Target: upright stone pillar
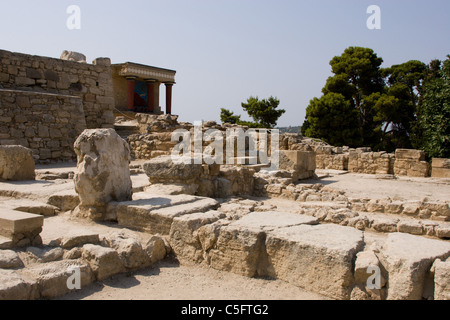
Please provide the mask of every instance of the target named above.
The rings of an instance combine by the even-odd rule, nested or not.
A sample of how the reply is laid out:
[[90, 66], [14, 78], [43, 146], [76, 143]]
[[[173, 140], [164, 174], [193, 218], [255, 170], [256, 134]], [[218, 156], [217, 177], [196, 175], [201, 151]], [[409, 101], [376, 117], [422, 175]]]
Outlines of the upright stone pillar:
[[87, 129], [79, 136], [74, 145], [74, 149], [77, 156], [77, 172], [74, 177], [75, 189], [79, 196], [80, 200], [80, 204], [75, 210], [76, 215], [89, 218], [93, 220], [103, 220], [107, 204], [112, 201], [128, 201], [132, 199], [132, 184], [130, 176], [129, 164], [130, 160], [130, 150], [127, 142], [120, 137], [114, 129]]
[[166, 114], [171, 114], [172, 110], [172, 88], [174, 83], [165, 83], [166, 89]]
[[127, 77], [128, 92], [127, 93], [127, 107], [129, 111], [133, 111], [134, 109], [134, 98], [135, 80], [137, 78], [133, 77]]
[[147, 111], [150, 113], [154, 113], [155, 105], [155, 84], [156, 80], [147, 80], [147, 104]]

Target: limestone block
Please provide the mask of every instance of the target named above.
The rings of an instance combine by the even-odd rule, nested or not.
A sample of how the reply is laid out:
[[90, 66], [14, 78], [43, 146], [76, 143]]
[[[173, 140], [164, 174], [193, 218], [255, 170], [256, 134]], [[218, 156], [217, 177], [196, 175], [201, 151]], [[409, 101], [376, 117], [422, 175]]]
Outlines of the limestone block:
[[151, 263], [154, 263], [161, 260], [165, 258], [166, 254], [170, 253], [170, 248], [166, 246], [166, 243], [162, 237], [158, 236], [152, 236], [142, 247], [147, 254], [150, 259]]
[[435, 227], [435, 232], [437, 237], [441, 238], [446, 239], [450, 238], [450, 224], [446, 224], [444, 225], [440, 225]]
[[432, 163], [432, 177], [435, 178], [450, 178], [450, 159], [440, 158], [433, 158]]
[[389, 273], [388, 277], [389, 281], [387, 289], [387, 299], [392, 300], [419, 300], [423, 298], [424, 291], [431, 266], [436, 259], [446, 259], [450, 254], [450, 243], [444, 241], [429, 239], [413, 235], [402, 233], [391, 233], [388, 236], [378, 256], [384, 268]]
[[79, 196], [80, 200], [80, 204], [77, 208], [79, 214], [95, 220], [101, 219], [105, 212], [105, 208], [108, 203], [112, 201], [127, 201], [132, 199], [132, 184], [129, 167], [130, 159], [130, 152], [128, 144], [112, 129], [87, 129], [76, 140], [74, 146], [78, 161], [77, 166], [77, 172], [74, 177], [75, 189]]
[[363, 233], [353, 228], [331, 224], [311, 226], [305, 225], [276, 229], [268, 233], [266, 243], [268, 259], [270, 265], [268, 275], [280, 279], [309, 290], [337, 299], [349, 299], [354, 284], [353, 265], [356, 255], [364, 247]]
[[331, 155], [333, 147], [331, 146], [316, 146], [315, 149], [315, 153], [318, 154], [324, 154]]
[[424, 151], [420, 150], [408, 149], [396, 149], [395, 154], [396, 161], [397, 159], [423, 161], [425, 160], [425, 155]]
[[314, 152], [304, 151], [295, 151], [291, 150], [289, 151], [281, 150], [279, 154], [279, 169], [293, 171], [293, 180], [296, 181], [300, 179], [304, 179], [311, 178], [314, 174], [316, 167], [316, 157]]
[[59, 208], [62, 212], [74, 210], [80, 203], [80, 199], [79, 196], [75, 190], [66, 190], [64, 191], [58, 192], [52, 195], [48, 198], [47, 203], [51, 205]]
[[263, 231], [251, 231], [235, 225], [221, 228], [214, 248], [210, 250], [208, 259], [211, 267], [215, 269], [227, 271], [250, 277], [265, 275], [265, 264], [262, 260], [265, 254], [264, 248], [265, 234]]
[[432, 272], [434, 272], [434, 300], [450, 300], [450, 258], [443, 261], [441, 259], [437, 259], [434, 263], [432, 268]]
[[31, 150], [22, 146], [0, 146], [0, 180], [35, 180], [35, 164]]
[[125, 271], [125, 268], [121, 259], [117, 251], [113, 249], [91, 244], [87, 244], [83, 246], [82, 259], [88, 262], [91, 268], [95, 275], [96, 279], [100, 281], [110, 277], [111, 276]]
[[297, 215], [297, 214], [278, 212], [252, 212], [241, 219], [233, 222], [226, 226], [220, 228], [215, 245], [208, 253], [210, 265], [215, 269], [229, 271], [246, 276], [251, 277], [259, 275], [262, 276], [267, 275], [268, 262], [265, 247], [266, 233], [272, 230], [285, 227], [296, 226], [304, 224], [316, 224], [318, 220], [313, 217]]
[[[193, 195], [197, 194], [197, 190], [199, 189], [199, 185], [195, 184], [190, 184], [174, 183], [168, 184], [156, 183], [144, 188], [145, 192], [149, 194], [160, 195], [177, 195], [182, 194]], [[207, 195], [200, 194], [199, 195], [205, 196]]]
[[[38, 236], [42, 229], [44, 218], [43, 216], [3, 208], [0, 212], [0, 236], [3, 236], [13, 240], [13, 243], [18, 244], [18, 243], [25, 244], [29, 244]], [[20, 240], [28, 239], [30, 241], [21, 243]]]
[[111, 59], [109, 58], [104, 57], [100, 58], [96, 58], [95, 60], [92, 61], [93, 65], [104, 66], [109, 67], [111, 64]]
[[[381, 272], [380, 264], [375, 252], [369, 249], [369, 250], [358, 253], [355, 263], [355, 271], [354, 273], [356, 285], [351, 294], [351, 300], [383, 300], [385, 297], [385, 290], [381, 288], [386, 286], [386, 281]], [[379, 270], [379, 279], [371, 278], [375, 274]], [[369, 287], [369, 285], [379, 285], [379, 287]]]
[[75, 247], [82, 246], [85, 244], [97, 244], [100, 242], [99, 235], [96, 233], [89, 233], [85, 232], [87, 233], [69, 235], [71, 234], [65, 235], [65, 236], [58, 239], [57, 241], [62, 248], [67, 249], [71, 249]]
[[220, 219], [225, 217], [225, 214], [217, 211], [209, 211], [204, 213], [195, 213], [174, 218], [170, 231], [170, 236], [169, 241], [173, 250], [178, 257], [190, 260], [196, 262], [203, 260], [203, 251], [197, 230], [204, 226], [215, 222]]
[[149, 178], [150, 182], [165, 182], [169, 181], [176, 182], [190, 182], [198, 180], [203, 171], [202, 164], [195, 164], [193, 159], [187, 159], [188, 163], [184, 163], [184, 158], [179, 158], [175, 160], [170, 156], [161, 156], [144, 163], [143, 168]]
[[398, 226], [398, 232], [400, 232], [412, 234], [417, 235], [421, 235], [424, 233], [424, 229], [422, 224], [420, 222], [416, 221], [400, 220], [397, 226]]
[[116, 208], [117, 220], [119, 225], [136, 229], [154, 234], [168, 235], [174, 218], [187, 214], [199, 212], [204, 212], [215, 209], [220, 205], [217, 201], [213, 199], [187, 195], [163, 196], [150, 196], [147, 194], [144, 199], [138, 199], [131, 201], [119, 203]]
[[62, 257], [64, 253], [63, 249], [58, 247], [56, 248], [47, 248], [43, 249], [36, 247], [28, 247], [26, 251], [29, 255], [30, 253], [34, 259], [35, 260], [39, 262], [49, 262], [58, 260]]
[[23, 264], [21, 260], [16, 252], [11, 250], [0, 250], [0, 269], [13, 269], [21, 267], [23, 267]]
[[38, 298], [38, 294], [36, 283], [22, 278], [17, 271], [0, 269], [0, 300], [25, 300], [34, 299]]
[[74, 273], [76, 269], [80, 271], [80, 284], [82, 288], [91, 284], [95, 280], [89, 264], [81, 260], [63, 260], [42, 264], [38, 264], [30, 266], [24, 269], [22, 273], [23, 277], [30, 280], [31, 282], [36, 284], [41, 298], [46, 299], [50, 299], [58, 297], [68, 293], [71, 291], [67, 285], [68, 280]]
[[139, 241], [136, 239], [128, 237], [124, 234], [119, 232], [115, 234], [107, 236], [106, 242], [108, 246], [116, 250], [120, 257], [125, 268], [130, 269], [135, 269], [147, 267], [152, 263], [149, 257], [143, 249]]
[[65, 60], [78, 62], [82, 63], [86, 63], [86, 56], [83, 54], [77, 52], [64, 50], [61, 55], [60, 58], [60, 59]]
[[375, 216], [374, 218], [373, 216], [373, 221], [371, 224], [371, 228], [379, 232], [383, 232], [387, 233], [392, 232], [397, 232], [399, 219], [382, 217]]
[[424, 161], [419, 161], [421, 162], [412, 162], [408, 171], [407, 175], [411, 177], [428, 177], [429, 175], [430, 169], [430, 165], [428, 162]]
[[355, 278], [355, 282], [359, 284], [366, 284], [369, 277], [370, 277], [371, 273], [367, 272], [369, 267], [380, 267], [379, 261], [375, 253], [371, 250], [368, 250], [357, 253], [357, 257], [355, 263], [355, 270], [354, 274]]

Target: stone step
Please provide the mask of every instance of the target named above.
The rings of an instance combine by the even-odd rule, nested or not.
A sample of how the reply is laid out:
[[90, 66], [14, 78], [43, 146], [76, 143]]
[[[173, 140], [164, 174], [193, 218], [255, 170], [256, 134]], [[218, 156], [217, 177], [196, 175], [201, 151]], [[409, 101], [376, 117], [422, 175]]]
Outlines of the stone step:
[[53, 216], [58, 212], [59, 208], [39, 201], [27, 199], [12, 199], [10, 200], [2, 201], [1, 206], [9, 208], [13, 210], [24, 212], [41, 215], [46, 216]]
[[220, 205], [215, 199], [184, 195], [173, 195], [151, 196], [142, 192], [143, 199], [135, 196], [133, 201], [117, 203], [115, 207], [110, 204], [108, 211], [110, 216], [116, 216], [119, 224], [121, 226], [156, 234], [168, 235], [174, 218], [184, 215], [200, 212], [204, 212], [215, 209]]
[[12, 240], [14, 243], [25, 238], [36, 237], [42, 230], [44, 218], [42, 215], [38, 215], [14, 210], [7, 208], [0, 208], [0, 236], [2, 236]]

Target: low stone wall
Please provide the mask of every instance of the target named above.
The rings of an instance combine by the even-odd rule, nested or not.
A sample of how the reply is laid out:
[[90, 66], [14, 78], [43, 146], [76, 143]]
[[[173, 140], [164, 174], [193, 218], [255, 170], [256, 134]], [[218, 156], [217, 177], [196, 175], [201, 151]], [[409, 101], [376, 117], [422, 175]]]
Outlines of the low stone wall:
[[41, 163], [46, 163], [64, 160], [72, 160], [76, 158], [73, 148], [73, 144], [78, 136], [86, 127], [85, 117], [81, 98], [75, 96], [24, 91], [0, 89], [0, 145], [21, 145], [32, 150], [36, 160]]
[[[421, 177], [430, 177], [430, 164], [425, 161], [425, 155], [423, 151], [410, 149], [397, 149], [395, 154], [382, 151], [378, 152], [374, 152], [369, 148], [364, 147], [355, 149], [346, 147], [342, 148], [338, 148], [330, 146], [315, 146], [316, 158], [316, 165], [317, 169], [345, 170], [353, 173], [370, 174], [393, 174], [398, 176]], [[440, 168], [436, 170], [438, 176], [441, 173]], [[441, 165], [438, 159], [436, 166]]]
[[158, 190], [164, 189], [168, 190], [172, 194], [179, 194], [183, 193], [200, 196], [219, 198], [225, 198], [235, 195], [252, 195], [254, 191], [254, 177], [255, 171], [249, 168], [243, 167], [212, 164], [213, 165], [190, 163], [186, 164], [182, 162], [178, 163], [173, 161], [170, 156], [161, 156], [145, 163], [143, 167], [152, 185], [152, 191], [158, 192]]
[[435, 178], [450, 178], [450, 159], [440, 158], [433, 158], [432, 163], [432, 177]]
[[316, 163], [317, 169], [322, 169], [343, 170], [355, 173], [370, 174], [393, 174], [395, 157], [394, 155], [383, 151], [379, 152], [374, 152], [369, 148], [364, 147], [355, 149], [346, 147], [343, 148], [327, 146], [319, 146], [315, 148], [316, 156]]
[[428, 177], [430, 174], [430, 167], [429, 163], [425, 161], [425, 155], [424, 151], [419, 150], [401, 149], [397, 149], [395, 153], [394, 174], [401, 176], [422, 177]]

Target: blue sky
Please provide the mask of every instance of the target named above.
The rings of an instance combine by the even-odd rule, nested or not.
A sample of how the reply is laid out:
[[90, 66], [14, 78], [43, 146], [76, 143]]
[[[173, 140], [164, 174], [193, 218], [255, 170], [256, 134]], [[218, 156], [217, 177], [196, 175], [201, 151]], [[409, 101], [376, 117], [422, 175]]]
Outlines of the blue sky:
[[[450, 52], [450, 0], [419, 1], [415, 0], [242, 0], [134, 0], [122, 1], [90, 0], [28, 0], [0, 1], [0, 49], [53, 57], [59, 57], [63, 50], [73, 50], [85, 54], [89, 62], [98, 57], [110, 57], [114, 64], [128, 61], [177, 70], [176, 83], [173, 90], [173, 114], [180, 114], [180, 121], [219, 120], [220, 107], [228, 108], [248, 120], [240, 104], [252, 95], [267, 99], [271, 95], [280, 98], [280, 106], [287, 111], [278, 122], [279, 126], [302, 125], [309, 100], [320, 95], [326, 80], [331, 74], [329, 61], [350, 46], [371, 47], [384, 61], [383, 68], [415, 59], [428, 63], [433, 59], [444, 59]], [[69, 5], [78, 5], [81, 10], [81, 30], [70, 30], [65, 26], [69, 15], [65, 12]], [[381, 30], [370, 30], [365, 26], [369, 16], [366, 12], [368, 5], [378, 5], [381, 10]], [[160, 102], [164, 110], [165, 102], [163, 97]]]

